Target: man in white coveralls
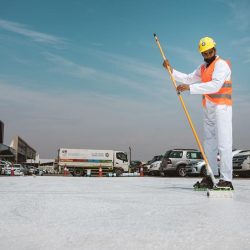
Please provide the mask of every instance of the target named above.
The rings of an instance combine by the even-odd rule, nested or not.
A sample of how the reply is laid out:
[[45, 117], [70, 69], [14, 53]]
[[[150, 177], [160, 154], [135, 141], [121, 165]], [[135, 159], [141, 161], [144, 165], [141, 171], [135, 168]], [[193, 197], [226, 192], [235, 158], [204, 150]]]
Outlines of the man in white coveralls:
[[[204, 59], [205, 63], [201, 64], [195, 71], [190, 74], [185, 74], [171, 68], [167, 59], [163, 62], [164, 67], [169, 66], [174, 78], [182, 84], [178, 85], [177, 90], [179, 92], [188, 91], [192, 94], [201, 94], [204, 113], [203, 119], [204, 127], [204, 148], [206, 156], [215, 176], [219, 175], [217, 161], [217, 154], [219, 151], [220, 157], [220, 172], [219, 181], [217, 184], [218, 187], [225, 187], [233, 189], [232, 180], [232, 92], [231, 71], [229, 63], [216, 55], [216, 44], [212, 38], [208, 37], [203, 37], [199, 43], [199, 50]], [[209, 176], [205, 176], [201, 181], [194, 184], [194, 187], [201, 188], [213, 188], [213, 184], [211, 179]]]

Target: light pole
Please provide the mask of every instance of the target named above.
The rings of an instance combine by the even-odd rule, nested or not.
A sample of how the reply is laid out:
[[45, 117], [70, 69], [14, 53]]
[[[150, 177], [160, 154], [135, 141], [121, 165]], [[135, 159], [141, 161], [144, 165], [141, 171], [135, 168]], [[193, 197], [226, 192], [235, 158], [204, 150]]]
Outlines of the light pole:
[[129, 146], [129, 163], [131, 166], [131, 146]]

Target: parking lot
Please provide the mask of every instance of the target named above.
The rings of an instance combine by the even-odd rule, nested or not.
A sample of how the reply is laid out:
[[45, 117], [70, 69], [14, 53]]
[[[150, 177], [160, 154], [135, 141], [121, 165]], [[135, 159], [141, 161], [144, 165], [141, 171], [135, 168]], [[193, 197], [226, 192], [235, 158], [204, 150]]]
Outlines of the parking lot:
[[11, 177], [1, 176], [0, 181], [0, 249], [16, 249], [20, 250], [35, 249], [131, 249], [250, 249], [250, 239], [248, 235], [250, 228], [249, 222], [250, 218], [249, 208], [250, 200], [249, 192], [250, 188], [250, 178], [234, 179], [234, 198], [211, 199], [206, 197], [206, 193], [193, 191], [192, 184], [200, 178], [122, 177], [87, 177], [81, 178], [57, 176], [27, 176]]

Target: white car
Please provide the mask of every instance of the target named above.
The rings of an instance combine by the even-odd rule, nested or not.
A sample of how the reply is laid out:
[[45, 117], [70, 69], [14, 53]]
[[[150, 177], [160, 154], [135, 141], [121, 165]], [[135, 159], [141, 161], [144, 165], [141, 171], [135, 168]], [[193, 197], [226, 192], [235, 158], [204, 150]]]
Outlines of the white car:
[[[188, 164], [187, 167], [187, 171], [189, 175], [196, 175], [205, 176], [207, 172], [206, 171], [206, 165], [204, 160], [201, 160], [197, 162], [192, 164], [193, 163]], [[247, 150], [233, 150], [232, 153], [232, 157], [233, 157], [238, 154], [242, 152], [244, 152]], [[220, 167], [220, 157], [218, 154], [217, 158], [218, 168]], [[247, 151], [248, 153], [248, 150]]]
[[149, 172], [151, 164], [157, 161], [161, 161], [163, 157], [163, 155], [155, 155], [153, 158], [144, 165], [144, 168], [148, 169], [146, 170], [149, 175]]
[[11, 166], [11, 162], [5, 161], [0, 161], [0, 174], [4, 175], [5, 174], [5, 170], [9, 167]]
[[[14, 175], [17, 176], [23, 175], [23, 174], [20, 169], [21, 168], [14, 167]], [[11, 171], [12, 167], [7, 167], [5, 170], [5, 175], [11, 176], [9, 175], [11, 175]]]
[[233, 173], [236, 175], [241, 176], [245, 176], [250, 175], [250, 150], [246, 150], [242, 152], [237, 154], [233, 157]]
[[160, 175], [160, 166], [162, 161], [160, 160], [161, 161], [156, 161], [151, 164], [148, 171], [148, 174], [152, 176], [159, 175]]
[[4, 174], [5, 164], [0, 164], [0, 174]]
[[191, 163], [186, 166], [187, 170], [188, 175], [198, 175], [205, 176], [206, 174], [206, 165], [204, 160], [201, 160], [195, 163]]

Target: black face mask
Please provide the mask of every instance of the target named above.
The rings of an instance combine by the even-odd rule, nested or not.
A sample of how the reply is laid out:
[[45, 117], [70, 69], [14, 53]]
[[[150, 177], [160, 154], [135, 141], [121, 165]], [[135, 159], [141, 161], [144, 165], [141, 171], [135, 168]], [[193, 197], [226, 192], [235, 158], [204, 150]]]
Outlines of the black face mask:
[[208, 66], [216, 59], [216, 55], [213, 56], [213, 57], [205, 59], [204, 60], [208, 65], [206, 66]]

